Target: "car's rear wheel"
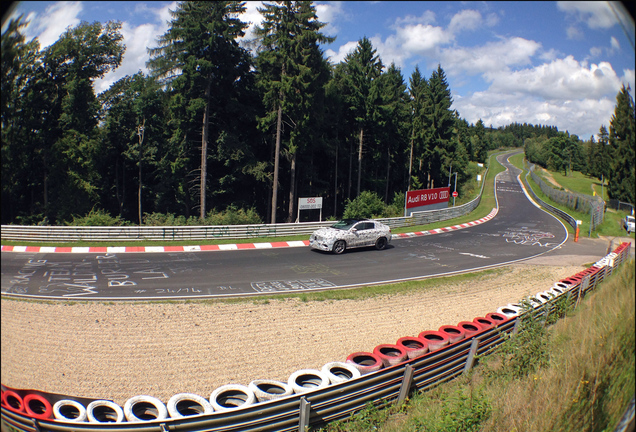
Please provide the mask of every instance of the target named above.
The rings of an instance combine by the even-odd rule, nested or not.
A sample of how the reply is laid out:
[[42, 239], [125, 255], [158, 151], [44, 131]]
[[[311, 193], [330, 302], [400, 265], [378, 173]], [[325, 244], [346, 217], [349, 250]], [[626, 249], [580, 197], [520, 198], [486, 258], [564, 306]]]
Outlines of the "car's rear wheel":
[[387, 245], [387, 240], [385, 237], [381, 237], [376, 240], [375, 247], [378, 250], [383, 250]]
[[339, 254], [343, 253], [346, 249], [346, 245], [345, 241], [341, 240], [339, 240], [335, 242], [332, 249], [333, 253], [338, 254]]

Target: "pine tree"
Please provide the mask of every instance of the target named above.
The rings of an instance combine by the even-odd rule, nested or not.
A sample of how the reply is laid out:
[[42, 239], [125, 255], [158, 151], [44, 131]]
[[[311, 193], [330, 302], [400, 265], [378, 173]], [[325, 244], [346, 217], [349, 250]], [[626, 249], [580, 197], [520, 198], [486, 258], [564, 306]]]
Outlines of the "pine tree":
[[632, 205], [636, 203], [635, 194], [636, 181], [635, 180], [635, 149], [636, 143], [635, 120], [634, 101], [629, 93], [629, 89], [623, 85], [616, 98], [617, 100], [614, 113], [611, 118], [610, 122], [609, 141], [614, 151], [609, 178], [609, 188], [608, 193], [611, 198], [631, 203]]
[[286, 151], [290, 159], [290, 185], [288, 221], [293, 218], [296, 199], [296, 175], [298, 151], [302, 144], [301, 138], [306, 131], [315, 98], [328, 79], [327, 73], [318, 44], [332, 42], [335, 38], [330, 38], [320, 33], [320, 29], [326, 25], [317, 20], [315, 8], [309, 1], [282, 1], [268, 4], [258, 10], [265, 17], [261, 25], [255, 31], [260, 40], [261, 50], [257, 58], [259, 74], [258, 83], [264, 94], [264, 103], [269, 111], [259, 122], [262, 130], [269, 130], [275, 118], [275, 148], [271, 214], [271, 223], [275, 223], [278, 204], [278, 187], [279, 161], [283, 131], [283, 115], [289, 128]]
[[446, 75], [439, 64], [437, 70], [433, 72], [428, 82], [426, 97], [426, 116], [428, 124], [426, 140], [431, 155], [424, 168], [429, 174], [430, 182], [426, 187], [440, 187], [446, 184], [446, 170], [456, 171], [460, 166], [451, 166], [455, 149], [452, 141], [455, 118], [455, 112], [451, 110], [452, 100], [449, 86], [446, 80]]
[[[233, 122], [222, 110], [236, 98], [237, 87], [241, 86], [249, 74], [251, 65], [249, 53], [238, 45], [236, 39], [244, 34], [247, 24], [236, 17], [246, 9], [244, 3], [235, 1], [217, 1], [213, 2], [195, 1], [179, 3], [176, 10], [170, 12], [173, 19], [169, 29], [159, 40], [159, 47], [147, 50], [151, 56], [148, 65], [153, 75], [169, 90], [174, 90], [171, 102], [175, 128], [172, 139], [173, 145], [182, 147], [183, 151], [177, 153], [190, 155], [191, 151], [190, 144], [200, 135], [201, 153], [199, 169], [199, 218], [204, 220], [206, 212], [208, 147], [210, 142], [222, 141]], [[190, 175], [189, 156], [180, 163], [184, 178]], [[180, 187], [188, 211], [189, 199], [183, 195], [188, 186]]]

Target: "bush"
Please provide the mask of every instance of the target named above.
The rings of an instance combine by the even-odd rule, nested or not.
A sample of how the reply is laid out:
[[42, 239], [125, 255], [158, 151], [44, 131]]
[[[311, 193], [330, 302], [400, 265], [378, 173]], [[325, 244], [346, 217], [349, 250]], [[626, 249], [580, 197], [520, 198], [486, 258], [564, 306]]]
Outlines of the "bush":
[[100, 209], [91, 209], [88, 215], [80, 217], [74, 215], [72, 221], [67, 223], [67, 225], [74, 226], [119, 226], [130, 225], [130, 223], [122, 219], [118, 216], [114, 217], [105, 211]]
[[348, 219], [363, 219], [380, 218], [397, 217], [403, 215], [404, 198], [404, 194], [395, 193], [393, 204], [387, 205], [375, 192], [367, 191], [363, 191], [358, 197], [353, 200], [348, 200], [345, 207], [343, 218]]
[[261, 218], [254, 208], [244, 209], [240, 209], [233, 205], [220, 212], [210, 211], [205, 218], [205, 225], [238, 225], [261, 224], [263, 223]]

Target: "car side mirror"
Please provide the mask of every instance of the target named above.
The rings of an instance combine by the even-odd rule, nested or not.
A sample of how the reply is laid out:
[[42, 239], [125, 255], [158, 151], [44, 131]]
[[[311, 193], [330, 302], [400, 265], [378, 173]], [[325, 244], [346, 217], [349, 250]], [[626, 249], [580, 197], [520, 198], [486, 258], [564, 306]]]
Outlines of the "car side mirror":
[[351, 232], [357, 232], [357, 228], [353, 227], [351, 228]]

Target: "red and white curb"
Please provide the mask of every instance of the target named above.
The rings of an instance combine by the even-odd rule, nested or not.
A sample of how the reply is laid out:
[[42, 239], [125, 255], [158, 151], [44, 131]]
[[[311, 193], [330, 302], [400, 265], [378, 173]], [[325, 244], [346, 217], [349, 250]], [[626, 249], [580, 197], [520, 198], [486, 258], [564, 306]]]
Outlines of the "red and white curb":
[[[71, 247], [31, 246], [1, 246], [1, 252], [48, 253], [145, 253], [178, 252], [224, 251], [237, 250], [262, 249], [267, 249], [293, 247], [305, 247], [310, 245], [308, 240], [290, 241], [259, 243], [248, 243], [192, 246], [105, 246]], [[425, 231], [397, 234], [392, 235], [395, 238], [408, 238], [449, 232], [478, 225], [491, 220], [497, 213], [497, 209], [494, 207], [490, 214], [478, 220], [457, 225]]]

